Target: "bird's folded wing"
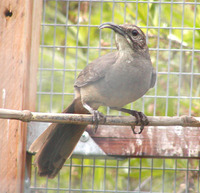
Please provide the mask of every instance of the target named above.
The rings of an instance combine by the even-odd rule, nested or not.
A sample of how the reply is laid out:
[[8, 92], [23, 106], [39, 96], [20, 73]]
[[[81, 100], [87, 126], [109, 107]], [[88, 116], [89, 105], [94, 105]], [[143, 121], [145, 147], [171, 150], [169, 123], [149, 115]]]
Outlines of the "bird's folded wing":
[[99, 80], [104, 77], [106, 73], [112, 65], [116, 62], [117, 58], [118, 52], [112, 52], [98, 58], [91, 63], [87, 66], [86, 67], [83, 71], [81, 71], [76, 81], [75, 82], [74, 86], [77, 87], [82, 87], [88, 84]]

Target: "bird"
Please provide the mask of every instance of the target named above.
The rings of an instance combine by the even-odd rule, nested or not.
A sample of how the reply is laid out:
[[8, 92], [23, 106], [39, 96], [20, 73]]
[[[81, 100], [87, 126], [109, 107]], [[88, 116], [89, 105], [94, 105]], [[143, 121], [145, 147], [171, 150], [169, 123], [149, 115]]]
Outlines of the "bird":
[[[94, 60], [83, 69], [78, 76], [74, 84], [75, 97], [72, 103], [61, 113], [89, 114], [93, 114], [95, 125], [95, 131], [98, 126], [98, 121], [107, 117], [97, 110], [101, 106], [106, 106], [116, 110], [131, 114], [136, 117], [137, 123], [141, 123], [140, 133], [141, 133], [145, 125], [148, 125], [148, 118], [141, 112], [136, 111], [123, 108], [125, 105], [135, 101], [143, 96], [149, 89], [154, 87], [156, 80], [156, 72], [152, 64], [144, 32], [137, 26], [132, 24], [118, 24], [107, 22], [100, 25], [99, 29], [107, 28], [113, 30], [115, 34], [116, 51], [110, 52]], [[46, 176], [49, 178], [54, 178], [58, 173], [64, 164], [65, 160], [69, 158], [83, 133], [87, 125], [69, 124], [52, 123], [32, 144], [29, 149], [30, 152], [36, 152], [35, 163], [38, 168], [38, 176]], [[136, 132], [134, 126], [132, 129], [135, 134]]]

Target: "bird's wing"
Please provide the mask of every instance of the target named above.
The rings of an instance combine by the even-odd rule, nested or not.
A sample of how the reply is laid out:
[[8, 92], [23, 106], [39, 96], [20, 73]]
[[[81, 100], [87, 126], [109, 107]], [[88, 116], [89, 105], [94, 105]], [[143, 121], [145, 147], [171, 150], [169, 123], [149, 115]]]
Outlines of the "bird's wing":
[[150, 88], [153, 88], [155, 84], [156, 80], [156, 72], [154, 68], [153, 67], [151, 80]]
[[106, 73], [112, 65], [116, 62], [117, 58], [118, 52], [111, 52], [107, 54], [98, 58], [92, 62], [81, 71], [78, 77], [75, 82], [74, 86], [77, 87], [82, 87], [86, 85], [99, 80], [104, 77]]

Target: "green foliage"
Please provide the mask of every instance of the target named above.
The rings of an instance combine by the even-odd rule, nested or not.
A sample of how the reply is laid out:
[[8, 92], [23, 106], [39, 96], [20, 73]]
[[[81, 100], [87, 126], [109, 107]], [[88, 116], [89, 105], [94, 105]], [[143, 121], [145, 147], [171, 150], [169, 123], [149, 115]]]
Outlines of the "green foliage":
[[[32, 172], [32, 184], [35, 184], [35, 187], [45, 188], [49, 188], [55, 189], [59, 187], [60, 191], [69, 192], [68, 189], [79, 192], [79, 189], [89, 190], [90, 193], [92, 189], [104, 192], [104, 190], [111, 191], [116, 190], [124, 192], [129, 191], [137, 191], [140, 187], [140, 191], [153, 192], [162, 192], [163, 189], [165, 193], [166, 192], [174, 192], [174, 186], [178, 193], [182, 188], [186, 186], [186, 181], [184, 180], [188, 177], [191, 184], [187, 184], [191, 192], [197, 192], [197, 186], [198, 182], [197, 180], [198, 172], [197, 170], [199, 162], [198, 160], [189, 160], [183, 159], [179, 160], [171, 159], [160, 159], [142, 158], [144, 159], [136, 158], [119, 160], [115, 159], [83, 159], [73, 158], [68, 160], [62, 169], [57, 178], [48, 180], [44, 178], [36, 176], [36, 172]], [[41, 190], [41, 193], [46, 192]], [[58, 192], [56, 190], [52, 192]]]

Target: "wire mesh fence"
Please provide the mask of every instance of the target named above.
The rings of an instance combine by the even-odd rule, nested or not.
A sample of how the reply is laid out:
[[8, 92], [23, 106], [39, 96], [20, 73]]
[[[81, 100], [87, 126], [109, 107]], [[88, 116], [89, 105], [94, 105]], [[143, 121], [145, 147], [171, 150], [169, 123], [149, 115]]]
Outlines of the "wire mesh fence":
[[155, 159], [133, 158], [121, 160], [117, 159], [113, 160], [107, 159], [99, 159], [95, 158], [91, 159], [83, 158], [74, 158], [67, 161], [59, 175], [56, 179], [50, 180], [39, 178], [36, 174], [36, 168], [33, 169], [32, 179], [32, 183], [34, 186], [32, 189], [33, 192], [88, 192], [86, 193], [96, 192], [154, 192], [158, 193], [163, 192], [198, 192], [200, 184], [199, 181], [199, 160], [177, 159]]
[[[190, 115], [199, 116], [200, 108], [200, 32], [200, 1], [182, 1], [184, 0], [170, 1], [153, 1], [92, 0], [85, 1], [79, 0], [43, 0], [43, 17], [41, 27], [40, 63], [38, 75], [37, 110], [43, 112], [61, 112], [72, 100], [74, 96], [73, 84], [79, 72], [89, 63], [96, 58], [115, 49], [114, 32], [107, 30], [99, 31], [98, 26], [104, 22], [113, 22], [118, 24], [127, 23], [137, 24], [146, 34], [152, 62], [157, 72], [157, 81], [155, 87], [149, 91], [146, 95], [132, 104], [127, 105], [127, 108], [143, 111], [146, 115], [153, 116], [171, 116]], [[67, 161], [64, 167], [57, 178], [52, 180], [37, 177], [35, 167], [32, 168], [31, 191], [36, 192], [156, 192], [200, 192], [199, 176], [200, 164], [199, 160], [191, 159], [176, 159], [130, 158], [124, 160], [107, 158], [99, 159], [94, 157], [90, 159], [86, 158], [73, 158]], [[99, 110], [105, 114], [116, 114], [116, 112], [107, 108], [103, 107]]]

